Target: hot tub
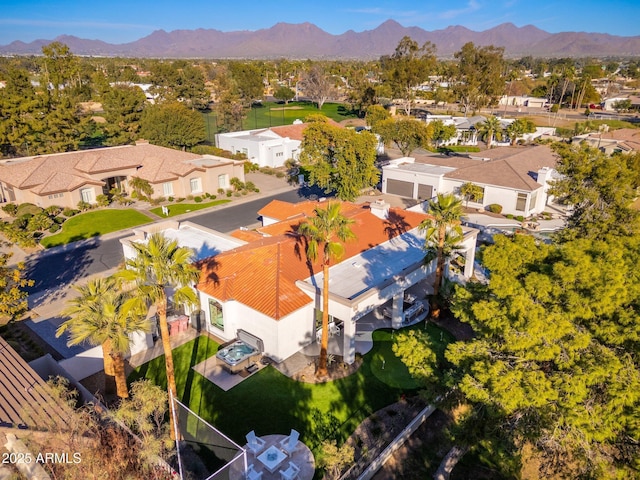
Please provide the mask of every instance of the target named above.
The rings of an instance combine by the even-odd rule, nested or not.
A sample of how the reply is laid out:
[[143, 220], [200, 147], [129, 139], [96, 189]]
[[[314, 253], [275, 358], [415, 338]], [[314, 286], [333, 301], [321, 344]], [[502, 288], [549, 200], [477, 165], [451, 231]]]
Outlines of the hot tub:
[[233, 374], [237, 374], [238, 373], [251, 364], [258, 360], [260, 354], [259, 350], [248, 344], [240, 340], [236, 340], [220, 349], [216, 355], [219, 364], [226, 370]]

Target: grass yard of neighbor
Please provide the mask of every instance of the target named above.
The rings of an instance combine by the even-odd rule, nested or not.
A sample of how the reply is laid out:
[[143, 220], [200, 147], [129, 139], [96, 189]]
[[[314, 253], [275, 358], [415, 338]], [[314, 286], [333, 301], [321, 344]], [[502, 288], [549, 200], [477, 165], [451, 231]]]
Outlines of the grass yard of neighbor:
[[[305, 117], [311, 114], [321, 113], [338, 122], [351, 118], [357, 118], [357, 116], [350, 111], [348, 106], [336, 103], [325, 103], [320, 111], [313, 102], [289, 102], [286, 106], [284, 103], [268, 102], [262, 102], [261, 104], [252, 106], [243, 122], [243, 128], [247, 130], [259, 128], [268, 128], [273, 126], [290, 125], [297, 119], [304, 120]], [[218, 118], [215, 111], [203, 115], [205, 118], [205, 127], [207, 134], [207, 141], [214, 142], [213, 135], [221, 131], [225, 131], [224, 126], [224, 119]]]
[[[341, 444], [364, 419], [376, 411], [399, 400], [401, 396], [417, 393], [418, 385], [411, 376], [406, 367], [392, 352], [393, 336], [390, 330], [378, 330], [373, 333], [374, 348], [363, 357], [363, 363], [357, 372], [345, 378], [321, 384], [297, 382], [282, 374], [272, 366], [266, 367], [226, 392], [190, 368], [214, 355], [220, 346], [205, 334], [173, 351], [178, 395], [189, 408], [240, 444], [245, 444], [244, 436], [253, 429], [259, 435], [279, 433], [284, 434], [294, 428], [301, 433], [301, 440], [318, 455], [321, 443], [327, 439], [337, 439]], [[146, 378], [166, 388], [164, 357], [158, 357], [135, 370], [129, 377], [130, 381]], [[441, 355], [445, 344], [454, 339], [437, 327], [429, 325], [428, 331], [434, 343], [441, 345], [437, 353]], [[425, 328], [423, 324], [409, 328]]]
[[105, 234], [116, 231], [133, 227], [151, 222], [151, 218], [133, 209], [107, 209], [83, 213], [70, 218], [63, 223], [61, 232], [44, 238], [39, 243], [46, 248], [49, 248]]
[[[222, 199], [209, 202], [193, 203], [173, 203], [165, 206], [167, 206], [169, 210], [169, 213], [167, 217], [171, 217], [177, 215], [183, 214], [188, 212], [195, 211], [214, 206], [228, 203], [232, 200], [226, 199]], [[162, 207], [157, 207], [150, 210], [150, 212], [162, 217], [166, 217], [162, 212]]]

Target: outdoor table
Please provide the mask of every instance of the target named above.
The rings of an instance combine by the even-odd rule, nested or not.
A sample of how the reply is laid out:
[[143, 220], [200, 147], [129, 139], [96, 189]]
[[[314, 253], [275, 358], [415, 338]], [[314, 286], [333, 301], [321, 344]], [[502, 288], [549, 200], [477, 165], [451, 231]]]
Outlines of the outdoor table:
[[256, 457], [265, 467], [269, 472], [273, 473], [283, 461], [288, 456], [273, 444], [262, 453]]

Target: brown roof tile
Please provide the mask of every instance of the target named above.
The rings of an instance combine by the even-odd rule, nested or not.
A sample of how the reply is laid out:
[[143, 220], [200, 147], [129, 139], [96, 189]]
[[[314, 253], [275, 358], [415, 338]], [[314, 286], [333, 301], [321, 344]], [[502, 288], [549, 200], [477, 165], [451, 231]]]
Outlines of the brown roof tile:
[[[273, 236], [262, 238], [200, 262], [201, 277], [198, 289], [222, 301], [235, 300], [244, 304], [275, 319], [279, 319], [310, 303], [311, 299], [296, 286], [296, 281], [305, 279], [321, 270], [321, 261], [309, 262], [306, 257], [304, 240], [295, 233], [304, 216], [264, 228], [278, 227], [279, 232]], [[346, 243], [343, 261], [414, 228], [426, 218], [424, 214], [391, 208], [388, 221], [372, 215], [367, 204], [359, 205], [343, 202], [341, 213], [354, 220], [352, 227], [357, 239]]]

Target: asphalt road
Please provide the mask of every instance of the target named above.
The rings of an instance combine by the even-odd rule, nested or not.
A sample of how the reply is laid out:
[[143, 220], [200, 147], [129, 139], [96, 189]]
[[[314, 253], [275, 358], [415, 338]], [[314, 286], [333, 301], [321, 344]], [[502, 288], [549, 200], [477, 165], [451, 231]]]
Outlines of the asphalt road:
[[[26, 260], [26, 278], [34, 279], [35, 283], [28, 291], [32, 294], [46, 291], [50, 293], [77, 282], [83, 278], [115, 268], [123, 261], [122, 248], [120, 239], [130, 235], [132, 231], [128, 230], [117, 236], [110, 235], [106, 238], [98, 237], [70, 244], [65, 248], [54, 253], [46, 252], [31, 255]], [[243, 226], [254, 226], [259, 222], [257, 211], [273, 199], [297, 202], [319, 192], [308, 189], [302, 191], [291, 191], [262, 197], [255, 200], [191, 216], [187, 220], [224, 233], [228, 233]]]

